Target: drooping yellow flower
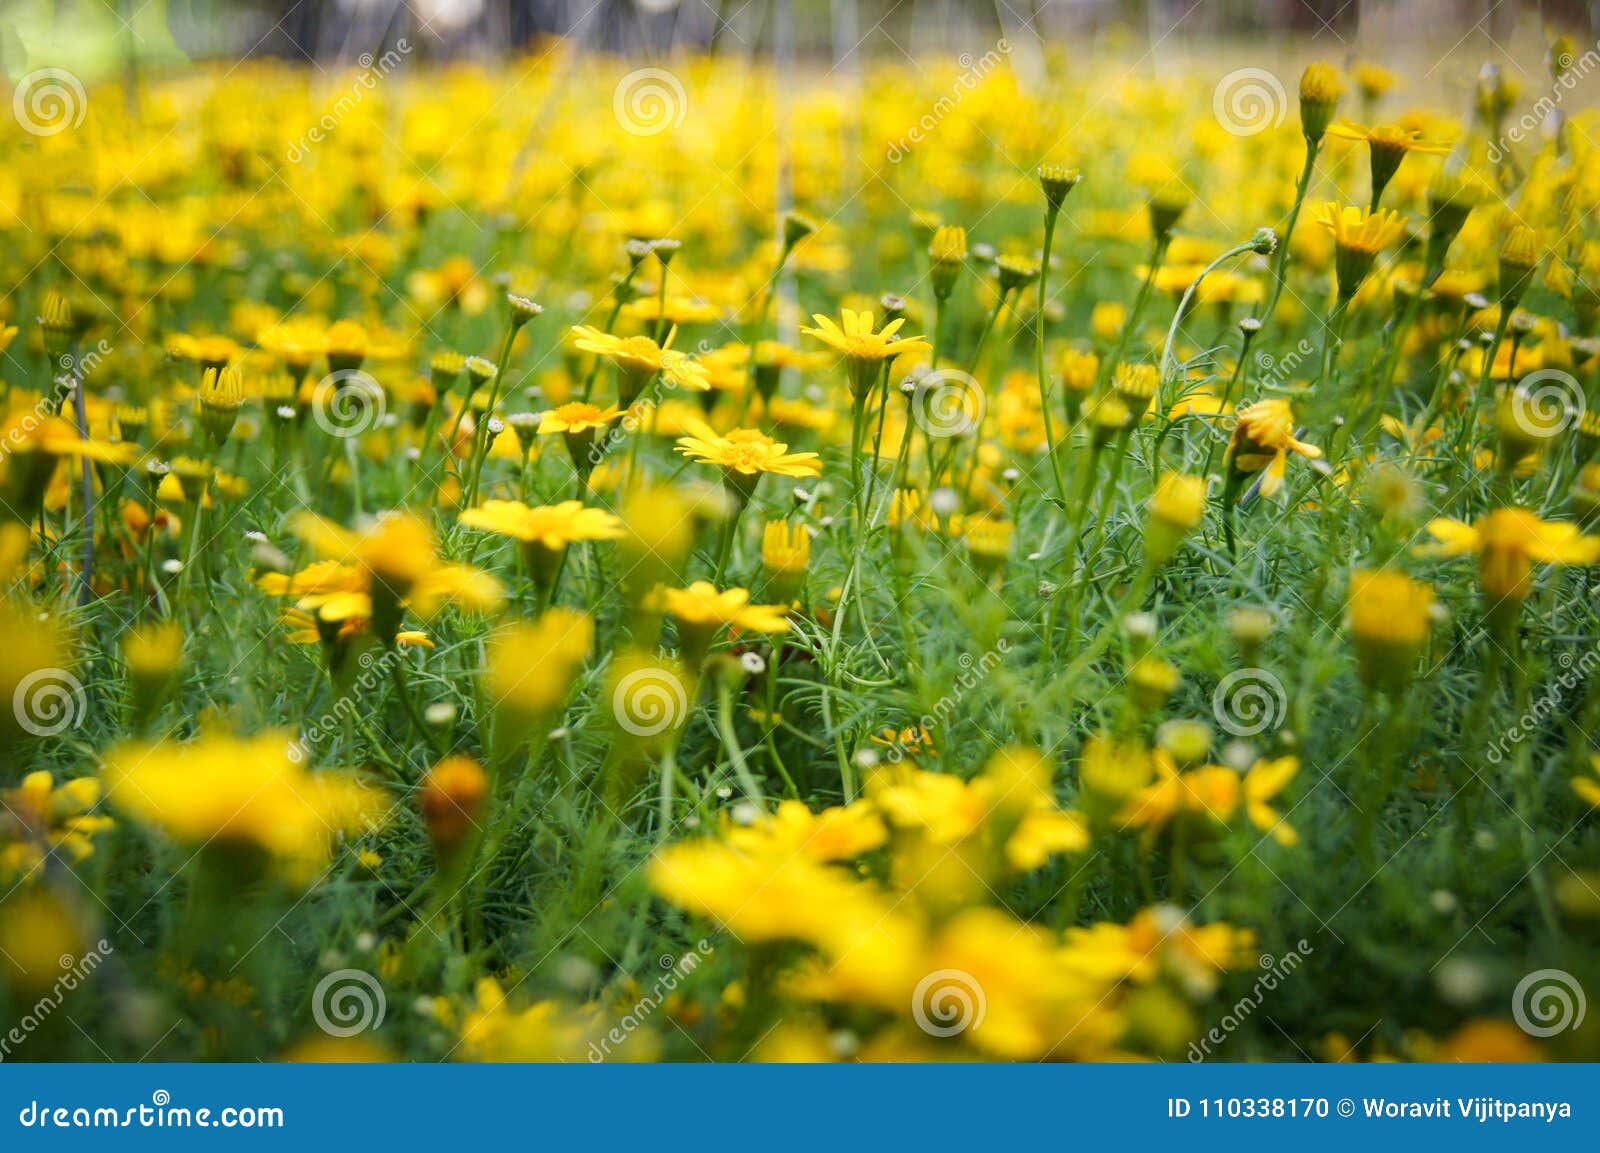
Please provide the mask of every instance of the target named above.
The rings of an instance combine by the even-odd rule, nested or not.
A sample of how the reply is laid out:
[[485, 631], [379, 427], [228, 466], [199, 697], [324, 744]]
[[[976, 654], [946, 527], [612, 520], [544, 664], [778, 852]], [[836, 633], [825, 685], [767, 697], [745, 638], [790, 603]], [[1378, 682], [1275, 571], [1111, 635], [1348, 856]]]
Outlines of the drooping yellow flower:
[[1319, 459], [1323, 451], [1316, 446], [1297, 440], [1294, 434], [1294, 414], [1289, 401], [1279, 398], [1268, 398], [1240, 409], [1226, 458], [1236, 474], [1248, 474], [1265, 470], [1260, 490], [1263, 497], [1271, 497], [1281, 488], [1287, 467], [1287, 456], [1290, 451], [1308, 459]]
[[1426, 528], [1438, 543], [1422, 549], [1423, 554], [1450, 557], [1475, 554], [1480, 556], [1480, 577], [1485, 594], [1495, 602], [1507, 601], [1519, 604], [1532, 592], [1532, 564], [1590, 565], [1600, 561], [1600, 538], [1584, 536], [1574, 523], [1543, 521], [1536, 513], [1521, 507], [1506, 507], [1489, 511], [1472, 526], [1450, 518], [1435, 518]]
[[216, 733], [187, 744], [167, 742], [116, 746], [106, 757], [103, 774], [108, 800], [136, 820], [160, 829], [189, 846], [213, 845], [259, 850], [288, 865], [313, 869], [325, 862], [336, 837], [371, 830], [386, 811], [385, 795], [345, 774], [332, 771], [307, 771], [305, 755], [286, 733], [269, 731], [246, 738]]

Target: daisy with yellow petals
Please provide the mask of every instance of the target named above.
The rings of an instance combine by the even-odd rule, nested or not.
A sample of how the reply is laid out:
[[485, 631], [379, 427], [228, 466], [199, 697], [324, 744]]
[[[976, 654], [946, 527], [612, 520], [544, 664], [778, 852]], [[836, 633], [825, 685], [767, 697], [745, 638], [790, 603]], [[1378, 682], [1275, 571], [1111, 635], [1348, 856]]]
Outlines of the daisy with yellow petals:
[[737, 428], [720, 435], [701, 421], [691, 425], [691, 434], [678, 439], [677, 451], [694, 461], [722, 467], [726, 486], [742, 503], [748, 501], [762, 475], [769, 474], [799, 479], [818, 475], [821, 470], [820, 458], [816, 452], [789, 453], [789, 446], [754, 428]]
[[1328, 129], [1328, 135], [1367, 143], [1369, 151], [1371, 186], [1370, 208], [1375, 212], [1382, 194], [1407, 154], [1448, 155], [1452, 146], [1442, 143], [1431, 143], [1419, 139], [1420, 132], [1397, 125], [1378, 125], [1368, 129], [1342, 118]]
[[842, 355], [854, 396], [859, 403], [877, 383], [883, 363], [906, 353], [932, 351], [926, 339], [920, 336], [900, 338], [896, 335], [904, 323], [903, 317], [888, 321], [881, 330], [874, 331], [874, 316], [870, 310], [858, 312], [845, 307], [841, 312], [841, 324], [819, 314], [814, 314], [815, 327], [801, 327], [800, 332], [818, 339]]
[[1492, 609], [1507, 601], [1517, 607], [1532, 591], [1532, 564], [1590, 565], [1600, 561], [1600, 538], [1584, 536], [1576, 524], [1545, 521], [1529, 509], [1507, 506], [1490, 512], [1471, 525], [1450, 518], [1435, 518], [1426, 528], [1438, 543], [1419, 550], [1425, 555], [1452, 557], [1475, 554], [1480, 556], [1480, 580]]
[[458, 517], [461, 525], [513, 538], [521, 542], [530, 573], [538, 587], [546, 588], [553, 580], [565, 549], [574, 542], [618, 539], [624, 532], [623, 522], [614, 515], [601, 509], [587, 507], [577, 499], [546, 506], [530, 507], [520, 502], [507, 500], [488, 500], [480, 507], [467, 510]]
[[586, 478], [593, 470], [603, 452], [595, 452], [596, 436], [622, 415], [622, 410], [615, 405], [603, 408], [588, 402], [580, 401], [566, 403], [541, 414], [538, 430], [539, 435], [562, 434], [571, 460], [580, 477]]
[[1271, 497], [1281, 488], [1286, 471], [1288, 453], [1293, 452], [1310, 460], [1322, 457], [1322, 449], [1295, 438], [1293, 410], [1287, 400], [1272, 397], [1239, 409], [1237, 421], [1225, 459], [1230, 469], [1230, 479], [1265, 470], [1260, 489], [1262, 497]]
[[587, 325], [572, 328], [573, 346], [611, 361], [616, 367], [619, 405], [623, 408], [630, 407], [659, 373], [669, 387], [701, 392], [709, 390], [710, 386], [706, 371], [692, 356], [670, 349], [677, 330], [671, 330], [662, 344], [647, 336], [618, 337]]
[[692, 665], [698, 665], [716, 634], [725, 627], [758, 633], [779, 634], [789, 631], [786, 605], [750, 605], [750, 592], [742, 587], [719, 592], [711, 582], [700, 580], [685, 588], [659, 588], [655, 595], [657, 607], [669, 613], [677, 623], [683, 658]]
[[292, 526], [301, 539], [324, 558], [349, 567], [346, 579], [336, 582], [334, 569], [318, 572], [331, 585], [306, 594], [296, 606], [330, 622], [356, 617], [370, 620], [379, 639], [393, 645], [403, 615], [409, 608], [425, 618], [433, 615], [444, 603], [453, 603], [468, 611], [491, 612], [502, 606], [504, 593], [495, 577], [470, 566], [444, 563], [438, 556], [433, 531], [412, 513], [388, 513], [363, 530], [353, 531], [306, 512], [296, 517]]
[[1378, 253], [1393, 244], [1404, 232], [1404, 219], [1399, 213], [1387, 211], [1365, 211], [1356, 207], [1328, 202], [1321, 206], [1313, 219], [1333, 236], [1335, 244], [1336, 274], [1340, 300], [1347, 303], [1355, 294], [1370, 271]]

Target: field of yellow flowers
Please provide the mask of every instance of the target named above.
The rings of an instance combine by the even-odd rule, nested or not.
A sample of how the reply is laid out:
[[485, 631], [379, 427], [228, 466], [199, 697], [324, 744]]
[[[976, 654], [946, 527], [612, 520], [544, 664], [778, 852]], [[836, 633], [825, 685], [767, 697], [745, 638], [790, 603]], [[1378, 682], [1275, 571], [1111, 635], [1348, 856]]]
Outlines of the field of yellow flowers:
[[1526, 109], [1589, 58], [1558, 40], [1542, 75], [1453, 77], [1455, 102], [1368, 62], [1162, 77], [1092, 60], [1029, 88], [997, 54], [945, 71], [873, 66], [853, 88], [821, 73], [698, 57], [651, 69], [553, 51], [491, 68], [410, 60], [402, 44], [347, 77], [257, 62], [84, 86], [64, 72], [23, 76], [0, 134], [0, 1037], [3, 1059], [831, 1060], [1557, 1060], [1600, 1055], [1585, 993], [1600, 990], [1600, 629], [1591, 574], [1600, 552], [1600, 270], [1600, 119], [1570, 95], [1529, 134]]

